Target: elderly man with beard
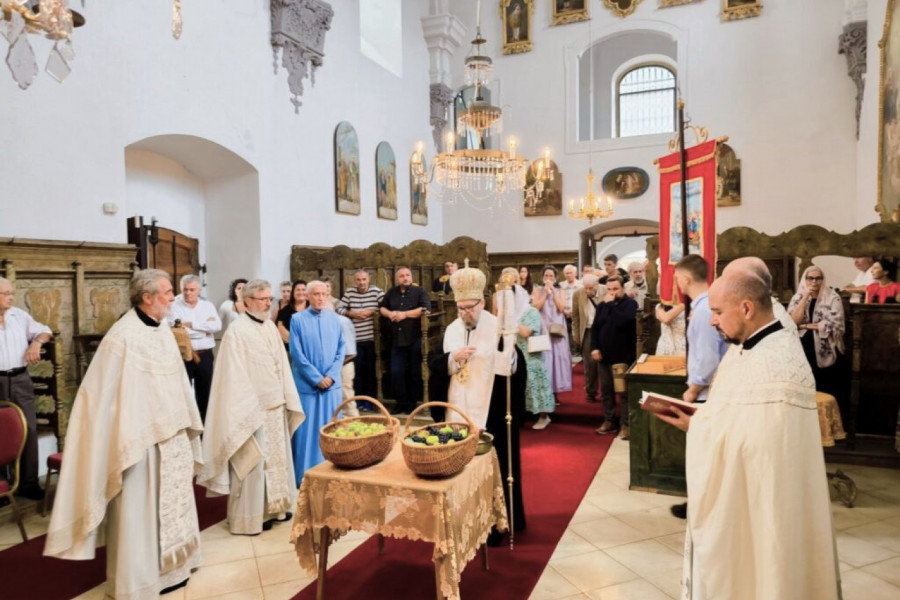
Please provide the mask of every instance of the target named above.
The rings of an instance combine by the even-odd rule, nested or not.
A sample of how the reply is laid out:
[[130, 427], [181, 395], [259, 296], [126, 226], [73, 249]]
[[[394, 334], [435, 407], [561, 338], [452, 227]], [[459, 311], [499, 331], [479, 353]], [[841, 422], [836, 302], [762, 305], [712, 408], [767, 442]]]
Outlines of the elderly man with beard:
[[200, 538], [192, 482], [195, 470], [202, 462], [200, 444], [202, 424], [178, 347], [165, 318], [174, 297], [168, 273], [148, 268], [133, 275], [130, 294], [132, 306], [104, 335], [73, 402], [57, 495], [44, 550], [46, 556], [72, 560], [93, 560], [97, 546], [107, 541], [106, 595], [113, 598], [152, 598], [185, 584], [192, 570], [200, 565]]
[[629, 264], [628, 271], [629, 279], [624, 285], [625, 294], [637, 302], [639, 310], [643, 310], [644, 301], [649, 292], [648, 285], [645, 276], [645, 268], [643, 262], [635, 261]]
[[[503, 480], [507, 480], [509, 469], [508, 442], [512, 449], [512, 466], [514, 483], [513, 500], [516, 531], [525, 528], [524, 504], [522, 500], [519, 443], [519, 430], [524, 414], [527, 375], [524, 356], [516, 346], [517, 316], [513, 291], [508, 288], [501, 293], [509, 295], [499, 301], [503, 307], [497, 318], [484, 308], [485, 276], [480, 270], [466, 266], [454, 273], [450, 280], [459, 316], [446, 328], [443, 344], [444, 353], [431, 359], [429, 365], [431, 374], [429, 391], [432, 400], [445, 400], [465, 412], [477, 427], [493, 434]], [[512, 427], [507, 432], [506, 413], [507, 405], [506, 376], [511, 377], [511, 403]], [[435, 421], [442, 421], [445, 415], [442, 409], [432, 412]], [[488, 543], [499, 543], [499, 534], [495, 533]]]
[[675, 416], [656, 416], [686, 432], [686, 477], [689, 502], [685, 543], [682, 599], [691, 600], [727, 598], [731, 600], [798, 599], [835, 600], [841, 597], [831, 510], [817, 414], [813, 376], [796, 333], [785, 329], [772, 312], [771, 286], [751, 269], [734, 269], [715, 281], [709, 291], [710, 323], [731, 346], [722, 359], [709, 392], [709, 401], [690, 416], [674, 407]]
[[228, 495], [228, 527], [232, 534], [256, 535], [272, 526], [273, 520], [287, 520], [296, 488], [290, 441], [293, 433], [305, 419], [282, 340], [270, 317], [272, 300], [270, 282], [256, 279], [244, 284], [242, 300], [246, 309], [227, 329], [219, 347], [202, 445], [206, 462], [198, 477], [198, 483], [208, 489], [211, 495]]

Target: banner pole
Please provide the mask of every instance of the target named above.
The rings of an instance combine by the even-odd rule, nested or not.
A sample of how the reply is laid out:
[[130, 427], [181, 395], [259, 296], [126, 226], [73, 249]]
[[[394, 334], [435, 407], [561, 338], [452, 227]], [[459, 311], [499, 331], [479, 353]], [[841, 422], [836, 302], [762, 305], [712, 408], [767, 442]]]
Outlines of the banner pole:
[[[684, 108], [684, 99], [679, 99], [677, 104], [678, 114], [678, 132], [680, 161], [681, 217], [682, 239], [682, 257], [686, 257], [689, 253], [688, 221], [687, 212], [688, 205], [687, 192], [687, 157], [685, 135]], [[686, 324], [690, 319], [691, 305], [689, 299], [685, 299], [685, 307], [684, 311]], [[687, 358], [690, 350], [687, 336], [685, 336], [685, 360], [687, 366]]]

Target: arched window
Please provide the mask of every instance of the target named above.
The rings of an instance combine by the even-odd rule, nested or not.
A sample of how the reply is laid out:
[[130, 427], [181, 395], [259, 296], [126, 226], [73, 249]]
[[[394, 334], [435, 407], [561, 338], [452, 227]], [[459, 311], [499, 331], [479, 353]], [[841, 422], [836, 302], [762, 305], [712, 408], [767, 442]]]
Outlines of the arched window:
[[621, 75], [616, 83], [616, 137], [626, 137], [650, 134], [671, 132], [675, 131], [676, 95], [676, 74], [668, 67], [656, 64], [638, 66]]

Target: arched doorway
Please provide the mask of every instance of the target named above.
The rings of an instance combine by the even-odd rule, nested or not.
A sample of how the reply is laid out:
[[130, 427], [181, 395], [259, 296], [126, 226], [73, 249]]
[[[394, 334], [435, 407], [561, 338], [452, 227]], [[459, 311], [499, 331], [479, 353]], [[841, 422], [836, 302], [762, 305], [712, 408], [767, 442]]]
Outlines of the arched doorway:
[[147, 224], [155, 217], [160, 225], [198, 239], [200, 264], [206, 267], [206, 297], [217, 304], [227, 297], [229, 280], [239, 277], [251, 278], [259, 274], [261, 262], [260, 204], [258, 171], [253, 165], [231, 150], [213, 141], [192, 135], [166, 134], [142, 139], [125, 147], [127, 216], [142, 216]]

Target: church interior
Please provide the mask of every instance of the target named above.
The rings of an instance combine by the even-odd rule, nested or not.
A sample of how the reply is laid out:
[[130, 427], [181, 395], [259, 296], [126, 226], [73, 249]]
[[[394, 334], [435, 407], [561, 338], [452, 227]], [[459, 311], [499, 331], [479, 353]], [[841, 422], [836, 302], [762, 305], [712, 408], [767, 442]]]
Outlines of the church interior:
[[[282, 282], [328, 279], [339, 299], [361, 268], [386, 292], [404, 266], [431, 297], [431, 312], [420, 317], [424, 360], [441, 348], [443, 333], [461, 313], [444, 276], [446, 262], [480, 269], [487, 279], [487, 305], [505, 267], [528, 268], [538, 288], [546, 266], [602, 269], [608, 256], [646, 270], [647, 292], [635, 322], [636, 356], [652, 365], [662, 332], [655, 307], [676, 297], [671, 266], [685, 253], [700, 253], [718, 275], [731, 260], [755, 255], [769, 268], [773, 298], [787, 309], [813, 266], [840, 298], [843, 313], [831, 415], [847, 430], [823, 442], [843, 599], [900, 599], [900, 310], [894, 301], [879, 305], [852, 299], [845, 289], [860, 273], [853, 259], [866, 256], [896, 267], [900, 249], [900, 0], [159, 0], [0, 0], [0, 49], [8, 48], [0, 83], [0, 275], [15, 285], [13, 303], [54, 331], [39, 364], [29, 369], [38, 397], [40, 482], [49, 496], [60, 467], [47, 459], [63, 453], [72, 401], [102, 337], [131, 305], [127, 286], [135, 269], [162, 268], [174, 278], [198, 274], [203, 298], [219, 307], [235, 278], [268, 280], [277, 304]], [[584, 398], [586, 364], [575, 350], [569, 391], [560, 393], [547, 430], [520, 424], [527, 530], [459, 566], [460, 581], [446, 597], [556, 600], [681, 599], [686, 523], [669, 509], [686, 499], [684, 435], [632, 409], [631, 439], [594, 433], [604, 420], [601, 404]], [[167, 599], [273, 600], [434, 597], [436, 569], [426, 542], [379, 538], [358, 528], [333, 541], [327, 555], [327, 585], [299, 563], [290, 523], [277, 523], [257, 537], [229, 534], [222, 501], [197, 490], [202, 566]], [[98, 600], [107, 597], [104, 554], [82, 564], [41, 555], [53, 508], [46, 501], [19, 500], [18, 507], [0, 505], [1, 598]], [[616, 382], [625, 411], [649, 387], [680, 398], [686, 381], [683, 369], [633, 367]], [[387, 320], [375, 318], [378, 398], [390, 409], [395, 401]], [[428, 366], [423, 363], [424, 401], [429, 401]]]

